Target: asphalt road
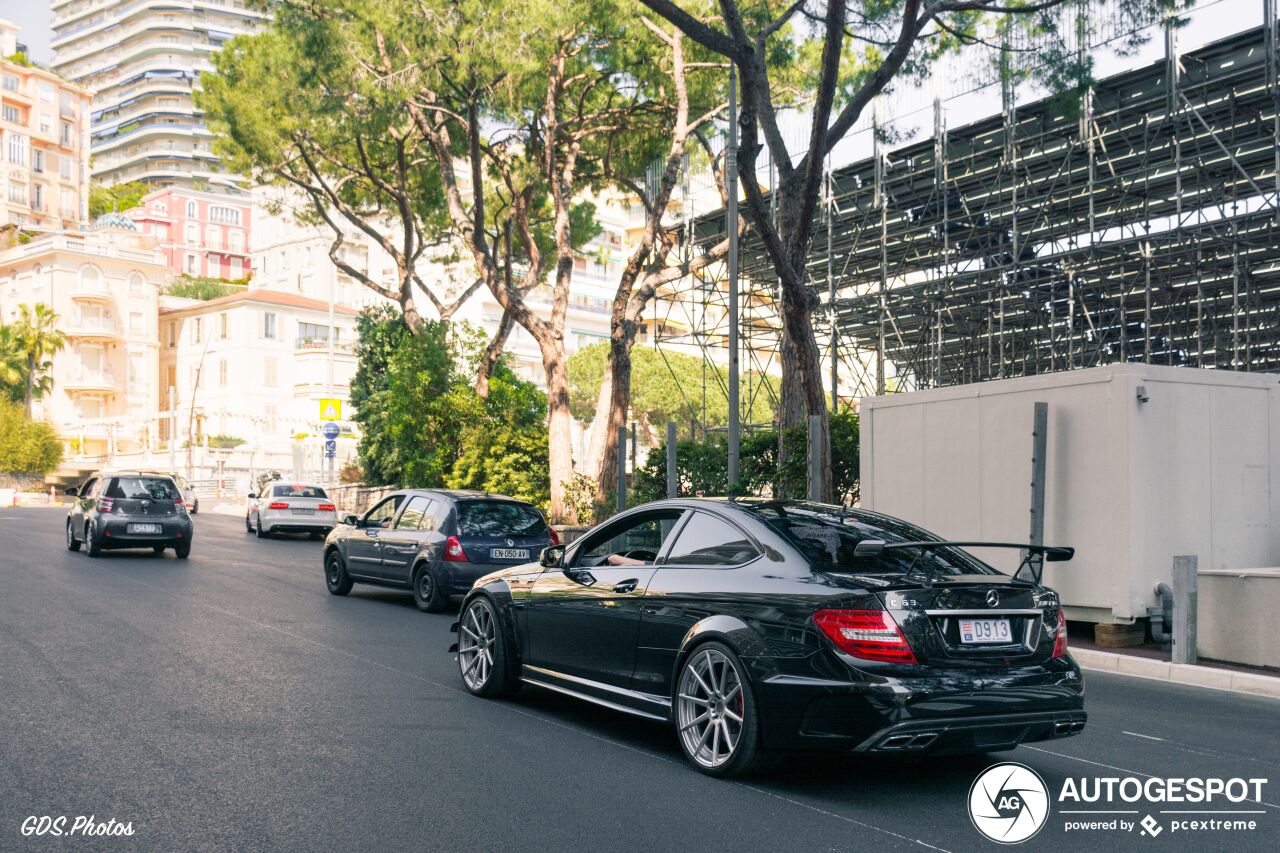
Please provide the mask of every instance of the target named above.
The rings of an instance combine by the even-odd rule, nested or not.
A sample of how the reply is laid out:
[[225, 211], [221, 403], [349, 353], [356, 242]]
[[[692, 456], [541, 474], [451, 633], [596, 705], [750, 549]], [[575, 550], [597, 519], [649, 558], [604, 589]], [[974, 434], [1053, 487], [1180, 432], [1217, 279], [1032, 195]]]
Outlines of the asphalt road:
[[[1055, 814], [1025, 849], [1280, 850], [1280, 701], [1100, 674], [1087, 674], [1090, 727], [1080, 736], [992, 756], [907, 761], [845, 757], [789, 761], [766, 776], [741, 782], [712, 780], [686, 767], [671, 730], [532, 688], [505, 702], [477, 700], [463, 692], [448, 648], [452, 616], [419, 613], [409, 594], [359, 587], [346, 599], [325, 592], [318, 542], [247, 537], [238, 518], [200, 514], [191, 559], [118, 551], [97, 560], [64, 550], [61, 512], [50, 509], [0, 509], [0, 850], [73, 849], [160, 850], [732, 850], [996, 850], [973, 827], [965, 805], [975, 776], [991, 763], [1013, 759], [1035, 769], [1056, 793], [1067, 777], [1268, 777], [1261, 801], [1221, 806], [1256, 811], [1257, 829], [1227, 834], [1164, 831], [1155, 839], [1117, 831], [1065, 832], [1066, 815]], [[132, 822], [129, 838], [23, 838], [22, 821], [43, 814]], [[1140, 802], [1132, 816], [1131, 821], [1161, 807]]]

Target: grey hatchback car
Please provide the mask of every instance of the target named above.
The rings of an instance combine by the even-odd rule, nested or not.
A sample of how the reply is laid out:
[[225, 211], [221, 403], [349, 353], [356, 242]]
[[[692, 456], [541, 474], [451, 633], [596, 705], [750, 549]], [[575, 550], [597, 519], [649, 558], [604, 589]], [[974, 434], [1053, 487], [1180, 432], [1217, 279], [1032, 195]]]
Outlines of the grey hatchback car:
[[188, 558], [192, 543], [193, 525], [181, 493], [169, 475], [136, 472], [100, 472], [93, 475], [80, 486], [67, 489], [65, 493], [76, 498], [66, 517], [66, 542], [68, 550], [77, 551], [83, 546], [89, 557], [98, 557], [103, 549], [128, 548], [151, 548], [158, 554], [171, 547], [180, 559]]
[[323, 555], [327, 587], [333, 595], [347, 595], [355, 582], [412, 590], [418, 607], [426, 612], [441, 612], [447, 607], [449, 596], [467, 593], [475, 580], [495, 570], [537, 560], [543, 549], [559, 541], [539, 510], [527, 502], [500, 495], [458, 490], [400, 490], [389, 495], [359, 518], [348, 514], [326, 539]]

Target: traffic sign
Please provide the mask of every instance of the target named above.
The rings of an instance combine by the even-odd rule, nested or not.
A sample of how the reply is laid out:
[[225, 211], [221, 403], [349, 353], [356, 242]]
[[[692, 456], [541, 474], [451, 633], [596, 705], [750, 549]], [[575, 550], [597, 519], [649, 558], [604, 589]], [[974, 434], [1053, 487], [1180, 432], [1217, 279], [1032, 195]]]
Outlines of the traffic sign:
[[342, 400], [334, 398], [321, 398], [319, 401], [319, 420], [324, 421], [333, 421], [342, 419]]
[[337, 423], [330, 421], [325, 423], [322, 428], [322, 433], [325, 438], [331, 441], [337, 438], [340, 433], [340, 428]]
[[332, 440], [325, 440], [325, 458], [334, 458], [336, 454], [336, 441]]

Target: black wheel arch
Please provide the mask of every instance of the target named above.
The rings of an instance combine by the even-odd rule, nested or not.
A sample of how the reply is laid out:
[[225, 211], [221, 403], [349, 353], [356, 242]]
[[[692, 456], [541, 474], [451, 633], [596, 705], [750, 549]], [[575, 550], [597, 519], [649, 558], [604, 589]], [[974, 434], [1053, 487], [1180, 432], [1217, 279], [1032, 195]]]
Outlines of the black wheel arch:
[[682, 666], [698, 647], [709, 641], [717, 641], [728, 647], [739, 657], [751, 678], [757, 684], [777, 671], [765, 637], [756, 629], [740, 618], [725, 614], [715, 614], [702, 619], [690, 628], [683, 637], [675, 660], [670, 682], [673, 696], [678, 687], [678, 676]]
[[[462, 616], [473, 601], [480, 596], [486, 598], [494, 610], [505, 636], [508, 661], [518, 674], [522, 665], [523, 649], [513, 613], [513, 599], [510, 588], [504, 579], [498, 578], [490, 581], [482, 587], [473, 587], [465, 596], [458, 611], [458, 619], [451, 627], [452, 633], [458, 633]], [[450, 647], [450, 653], [457, 653], [457, 645], [456, 640]]]

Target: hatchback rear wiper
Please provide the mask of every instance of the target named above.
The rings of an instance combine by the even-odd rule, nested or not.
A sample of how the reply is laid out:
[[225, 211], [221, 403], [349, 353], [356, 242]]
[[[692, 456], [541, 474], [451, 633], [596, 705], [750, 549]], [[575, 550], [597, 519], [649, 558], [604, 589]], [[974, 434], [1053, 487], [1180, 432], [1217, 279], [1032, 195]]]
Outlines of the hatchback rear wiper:
[[[856, 543], [854, 557], [879, 557], [885, 550], [898, 549], [917, 549], [921, 551], [931, 551], [946, 547], [967, 548], [981, 547], [990, 548], [1009, 548], [1023, 550], [1023, 555], [1020, 563], [1012, 576], [1014, 581], [1031, 585], [1040, 585], [1044, 561], [1056, 562], [1070, 560], [1074, 555], [1074, 548], [1070, 547], [1035, 545], [1015, 543], [968, 541], [919, 541], [889, 542], [873, 539], [867, 539]], [[934, 568], [938, 560], [929, 559], [923, 582], [926, 587], [932, 586]], [[912, 564], [906, 575], [908, 578], [916, 569], [918, 558]], [[1024, 570], [1028, 571], [1030, 577], [1021, 577]]]

